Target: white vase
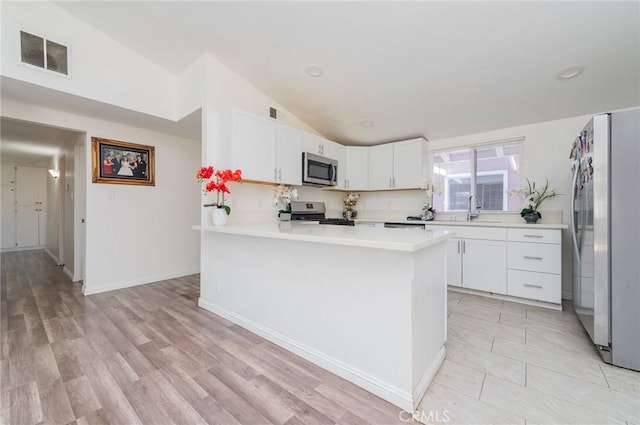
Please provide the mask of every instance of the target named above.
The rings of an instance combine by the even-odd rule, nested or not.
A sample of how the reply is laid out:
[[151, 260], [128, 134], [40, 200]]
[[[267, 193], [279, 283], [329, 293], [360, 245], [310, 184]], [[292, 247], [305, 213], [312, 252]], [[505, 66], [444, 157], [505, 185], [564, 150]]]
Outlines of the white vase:
[[216, 226], [225, 226], [228, 218], [228, 214], [224, 208], [219, 208], [213, 207], [212, 210], [212, 217], [213, 225]]

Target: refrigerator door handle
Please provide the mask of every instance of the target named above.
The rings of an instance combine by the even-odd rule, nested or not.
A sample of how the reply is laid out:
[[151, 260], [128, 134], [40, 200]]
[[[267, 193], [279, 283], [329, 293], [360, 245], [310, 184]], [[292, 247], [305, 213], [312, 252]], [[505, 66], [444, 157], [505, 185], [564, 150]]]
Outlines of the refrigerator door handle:
[[580, 173], [580, 164], [577, 160], [573, 178], [572, 191], [570, 206], [571, 228], [574, 249], [575, 251], [576, 257], [580, 263], [580, 252], [578, 244], [576, 224], [575, 211], [575, 203], [577, 191], [577, 180]]

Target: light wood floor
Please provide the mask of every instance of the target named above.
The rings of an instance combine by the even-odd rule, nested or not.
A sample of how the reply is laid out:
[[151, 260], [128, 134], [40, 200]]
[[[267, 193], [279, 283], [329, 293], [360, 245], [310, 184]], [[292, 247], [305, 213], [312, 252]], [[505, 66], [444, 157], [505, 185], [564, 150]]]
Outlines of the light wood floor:
[[1, 255], [1, 290], [0, 423], [5, 424], [202, 424], [401, 424], [398, 408], [217, 316], [197, 307], [199, 288], [198, 276], [176, 279], [84, 297], [78, 284], [73, 284], [43, 251], [9, 252]]
[[0, 424], [191, 424], [390, 424], [423, 422], [457, 424], [640, 424], [640, 373], [603, 364], [569, 305], [564, 313], [449, 291], [447, 358], [413, 417], [363, 390], [196, 306], [199, 289], [198, 276], [167, 281], [85, 297], [44, 252], [30, 252], [1, 254]]

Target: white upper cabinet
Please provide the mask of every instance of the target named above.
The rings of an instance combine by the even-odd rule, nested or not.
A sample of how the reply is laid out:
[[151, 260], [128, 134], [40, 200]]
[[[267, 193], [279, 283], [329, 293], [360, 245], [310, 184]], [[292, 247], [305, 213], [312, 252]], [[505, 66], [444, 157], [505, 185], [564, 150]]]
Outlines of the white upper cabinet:
[[372, 190], [417, 189], [421, 187], [423, 179], [426, 175], [428, 157], [426, 139], [419, 138], [369, 147], [361, 146], [344, 146], [315, 134], [308, 133], [285, 125], [272, 118], [259, 116], [236, 109], [233, 110], [233, 119], [232, 167], [241, 169], [244, 180], [295, 185], [302, 185], [302, 152], [308, 152], [338, 161], [336, 189], [357, 191]]
[[427, 153], [426, 140], [422, 138], [408, 140], [375, 146], [369, 148], [369, 169], [368, 173], [370, 190], [407, 189], [413, 189], [420, 188], [426, 171], [427, 163]]
[[329, 151], [331, 156], [327, 156], [330, 158], [338, 161], [337, 172], [337, 189], [349, 189], [345, 185], [347, 178], [348, 167], [347, 158], [347, 150], [345, 146], [338, 144], [334, 142], [331, 142]]
[[328, 141], [320, 136], [305, 132], [302, 132], [302, 151], [312, 153], [318, 155], [325, 156], [325, 146]]
[[276, 160], [277, 122], [271, 118], [257, 116], [238, 110], [234, 110], [233, 117], [233, 131], [232, 160], [233, 168], [242, 169], [243, 179], [257, 181], [276, 182]]
[[422, 138], [418, 138], [409, 140], [393, 143], [393, 189], [413, 189], [421, 187], [423, 178], [426, 177], [427, 157], [428, 159], [426, 144], [426, 140]]
[[302, 175], [302, 151], [301, 147], [302, 133], [300, 130], [278, 123], [277, 130], [276, 163], [277, 168], [276, 179], [278, 183], [293, 185], [301, 185]]
[[234, 110], [232, 158], [233, 168], [241, 168], [244, 180], [300, 185], [302, 169], [301, 147], [302, 131], [284, 125], [271, 118], [258, 116], [238, 110]]
[[346, 168], [346, 179], [344, 179], [344, 189], [353, 190], [366, 190], [369, 188], [368, 177], [368, 153], [370, 148], [366, 147], [360, 147], [348, 146], [346, 149], [346, 167], [341, 167], [343, 170]]
[[386, 190], [393, 188], [393, 144], [382, 144], [384, 145], [373, 146], [369, 148], [368, 157], [368, 188], [371, 190]]
[[43, 168], [18, 166], [16, 169], [16, 205], [30, 205], [34, 204], [41, 205], [45, 205], [47, 200], [46, 184], [47, 182], [47, 170]]

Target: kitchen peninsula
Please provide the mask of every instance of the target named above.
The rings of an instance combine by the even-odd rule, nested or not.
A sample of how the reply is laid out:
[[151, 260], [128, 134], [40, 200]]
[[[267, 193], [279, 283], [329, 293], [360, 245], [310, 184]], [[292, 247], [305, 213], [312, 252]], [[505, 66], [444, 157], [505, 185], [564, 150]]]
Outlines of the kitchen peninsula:
[[405, 410], [414, 411], [444, 359], [446, 332], [446, 252], [448, 233], [440, 230], [405, 230], [274, 222], [219, 227], [193, 226], [202, 232], [201, 287], [199, 306], [215, 313], [356, 384]]

